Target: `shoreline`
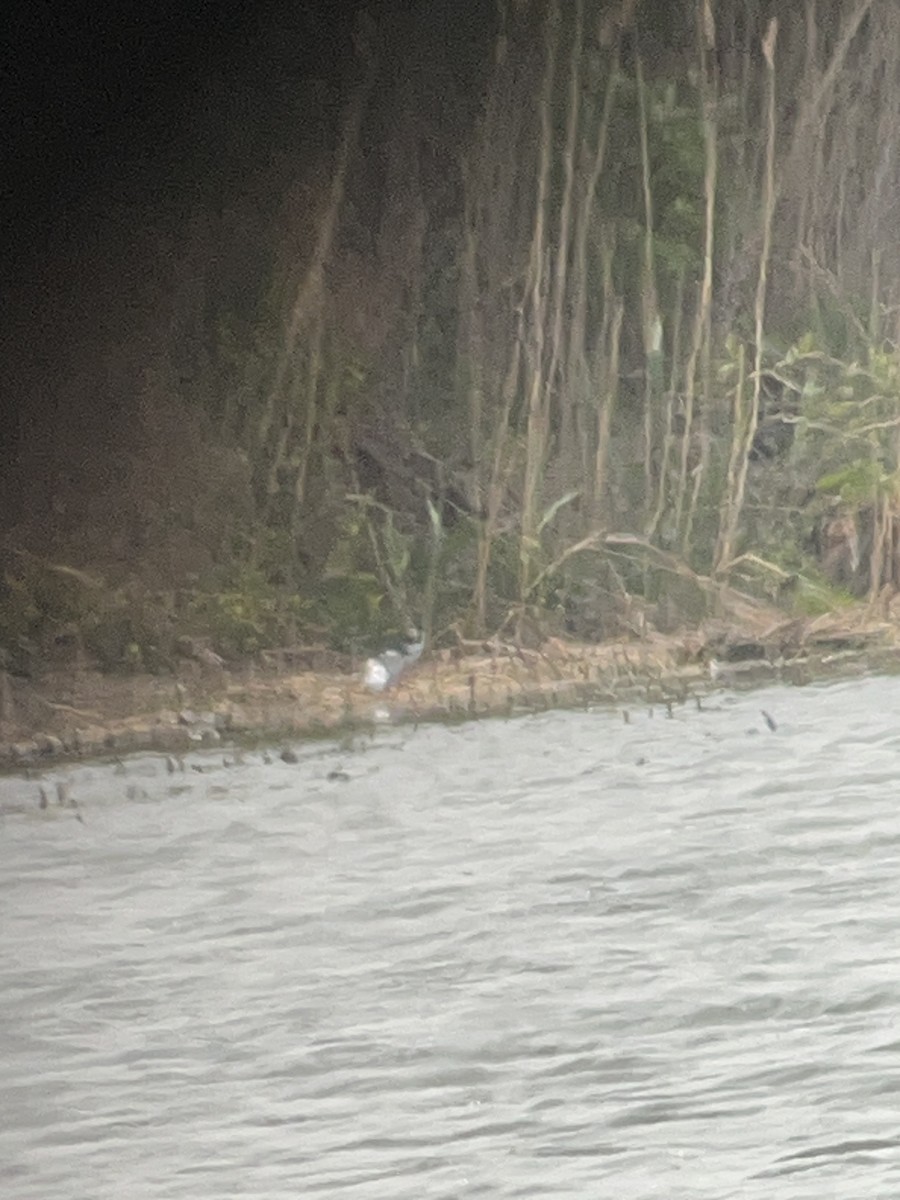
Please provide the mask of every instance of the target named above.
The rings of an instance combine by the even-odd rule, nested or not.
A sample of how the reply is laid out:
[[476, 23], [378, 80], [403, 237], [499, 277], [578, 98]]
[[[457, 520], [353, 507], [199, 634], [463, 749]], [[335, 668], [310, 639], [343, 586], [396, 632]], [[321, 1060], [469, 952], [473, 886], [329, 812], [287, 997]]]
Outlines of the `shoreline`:
[[589, 645], [549, 638], [539, 650], [470, 642], [453, 651], [439, 651], [413, 668], [391, 690], [374, 695], [363, 686], [360, 671], [294, 669], [250, 663], [231, 668], [187, 661], [170, 675], [107, 675], [87, 668], [47, 671], [35, 680], [0, 673], [0, 771], [13, 772], [37, 766], [145, 752], [172, 754], [230, 744], [270, 744], [293, 739], [332, 737], [380, 725], [464, 720], [601, 704], [671, 706], [698, 699], [716, 688], [755, 686], [772, 680], [798, 684], [834, 675], [900, 668], [900, 621], [871, 621], [871, 613], [861, 609], [803, 622], [781, 620], [765, 629], [715, 624], [678, 635], [647, 634], [627, 641]]

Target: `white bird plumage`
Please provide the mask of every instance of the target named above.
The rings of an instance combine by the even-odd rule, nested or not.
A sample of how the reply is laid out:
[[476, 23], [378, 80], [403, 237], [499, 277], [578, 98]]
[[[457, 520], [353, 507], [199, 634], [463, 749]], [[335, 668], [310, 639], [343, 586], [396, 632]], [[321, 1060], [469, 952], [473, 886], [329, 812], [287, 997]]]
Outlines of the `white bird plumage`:
[[412, 629], [408, 631], [409, 641], [403, 645], [401, 650], [388, 649], [376, 657], [369, 658], [365, 664], [363, 680], [368, 689], [375, 692], [383, 691], [397, 681], [405, 669], [418, 660], [424, 650], [424, 640], [418, 630]]

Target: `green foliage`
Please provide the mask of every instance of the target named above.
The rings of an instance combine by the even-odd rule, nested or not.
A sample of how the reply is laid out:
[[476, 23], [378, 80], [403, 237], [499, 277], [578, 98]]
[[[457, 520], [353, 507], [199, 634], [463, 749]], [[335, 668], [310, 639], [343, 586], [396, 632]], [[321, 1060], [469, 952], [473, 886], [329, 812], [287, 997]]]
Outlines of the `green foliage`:
[[[352, 152], [339, 203], [325, 217], [332, 180], [310, 178], [302, 203], [292, 194], [280, 224], [234, 226], [232, 248], [252, 246], [252, 281], [214, 240], [215, 223], [200, 217], [198, 245], [158, 256], [173, 263], [170, 325], [141, 341], [125, 377], [154, 376], [202, 427], [208, 443], [194, 459], [191, 440], [180, 493], [164, 454], [147, 469], [137, 503], [139, 536], [119, 539], [132, 558], [109, 588], [64, 566], [16, 559], [0, 583], [0, 645], [52, 644], [55, 634], [74, 629], [89, 653], [110, 670], [163, 669], [180, 633], [205, 637], [228, 660], [301, 638], [310, 629], [343, 650], [376, 643], [413, 620], [439, 630], [459, 618], [473, 590], [482, 517], [450, 512], [397, 451], [397, 485], [358, 496], [354, 454], [374, 427], [410, 431], [446, 480], [469, 482], [493, 457], [492, 430], [521, 437], [530, 378], [538, 378], [550, 412], [544, 447], [544, 495], [558, 497], [530, 522], [531, 541], [518, 537], [521, 459], [510, 446], [488, 576], [488, 622], [498, 626], [517, 603], [551, 624], [578, 608], [591, 616], [581, 627], [609, 633], [616, 605], [639, 592], [650, 604], [675, 595], [680, 611], [692, 617], [703, 608], [696, 584], [649, 567], [643, 557], [569, 551], [600, 517], [574, 504], [598, 449], [596, 396], [617, 389], [610, 454], [597, 507], [611, 528], [641, 529], [656, 484], [670, 497], [682, 476], [691, 523], [691, 567], [710, 571], [728, 479], [739, 340], [714, 325], [721, 306], [747, 338], [759, 265], [760, 105], [765, 77], [741, 51], [741, 77], [718, 63], [715, 106], [719, 153], [712, 326], [687, 381], [704, 253], [706, 147], [694, 7], [642, 6], [620, 58], [589, 30], [577, 79], [580, 92], [568, 246], [559, 247], [564, 191], [570, 179], [564, 148], [572, 94], [568, 63], [575, 9], [561, 9], [543, 243], [533, 242], [540, 145], [540, 42], [525, 37], [536, 58], [519, 60], [514, 10], [496, 78], [476, 105], [487, 141], [454, 118], [451, 151], [434, 128], [367, 114], [365, 152]], [[877, 303], [844, 294], [842, 278], [827, 261], [832, 229], [804, 229], [794, 277], [812, 281], [803, 304], [777, 294], [788, 273], [784, 241], [773, 249], [762, 376], [761, 405], [791, 429], [771, 466], [751, 458], [738, 542], [800, 578], [794, 603], [810, 612], [842, 602], [809, 564], [816, 521], [839, 504], [855, 510], [900, 500], [900, 359], [865, 333]], [[652, 254], [660, 347], [648, 348], [644, 189], [634, 52], [642, 53], [653, 220]], [[169, 599], [120, 581], [138, 575], [158, 544], [181, 541]], [[681, 554], [686, 520], [665, 509], [656, 527], [656, 546]], [[552, 346], [558, 256], [567, 254], [561, 342]], [[609, 140], [589, 212], [580, 210], [601, 131]], [[472, 436], [464, 403], [469, 384], [479, 394], [481, 428]], [[791, 145], [793, 95], [779, 114], [779, 145]], [[504, 396], [512, 343], [521, 351], [521, 373]], [[791, 179], [783, 192], [784, 228], [801, 228], [791, 203]], [[159, 437], [159, 448], [185, 445], [176, 419]], [[575, 336], [576, 295], [585, 297], [584, 332]], [[144, 343], [166, 345], [159, 362], [144, 362]], [[624, 309], [614, 356], [609, 320]], [[607, 77], [617, 80], [608, 111], [603, 102]]]
[[102, 581], [87, 573], [30, 555], [19, 555], [12, 559], [0, 579], [0, 647], [10, 661], [21, 661], [23, 654], [27, 659], [40, 651], [44, 657], [53, 658], [61, 641], [79, 640], [81, 628], [92, 620], [101, 607], [104, 595]]
[[209, 638], [215, 650], [227, 659], [251, 655], [261, 649], [296, 642], [299, 630], [309, 617], [310, 603], [296, 594], [287, 593], [276, 587], [258, 570], [248, 567], [235, 569], [227, 578], [221, 590], [197, 591], [189, 598], [184, 619], [185, 627]]
[[818, 491], [839, 496], [848, 506], [859, 507], [870, 502], [876, 497], [883, 494], [896, 494], [899, 476], [894, 472], [888, 476], [878, 462], [869, 460], [856, 460], [837, 470], [821, 477], [815, 485]]
[[845, 589], [835, 587], [822, 578], [813, 567], [797, 577], [798, 582], [792, 596], [792, 609], [798, 615], [813, 617], [837, 611], [854, 603], [856, 598]]
[[171, 647], [172, 626], [167, 606], [160, 599], [132, 589], [119, 589], [105, 594], [97, 608], [81, 623], [80, 632], [84, 649], [88, 657], [103, 671], [121, 673], [145, 671], [156, 673], [166, 668], [171, 662]]
[[[695, 90], [687, 84], [664, 80], [647, 82], [648, 147], [654, 210], [654, 249], [657, 261], [673, 282], [683, 271], [698, 270], [702, 261], [704, 208], [703, 183], [706, 164], [699, 102]], [[643, 210], [640, 199], [641, 173], [638, 131], [639, 114], [636, 84], [626, 79], [621, 86], [622, 102], [614, 121], [614, 140], [616, 147], [616, 171], [610, 174], [603, 196], [605, 216], [614, 218], [626, 243], [632, 244], [636, 263], [640, 258], [640, 244], [644, 234], [643, 220], [633, 215]]]
[[311, 595], [311, 615], [316, 625], [327, 630], [329, 644], [335, 649], [347, 652], [356, 650], [361, 647], [372, 648], [397, 626], [397, 621], [385, 600], [385, 594], [374, 574], [363, 571], [324, 576], [315, 586]]
[[493, 600], [493, 607], [495, 615], [505, 612], [517, 599], [519, 588], [520, 551], [520, 540], [516, 533], [510, 532], [496, 537], [494, 541], [488, 578], [488, 588], [489, 598]]
[[799, 410], [792, 454], [793, 465], [801, 470], [815, 470], [815, 486], [820, 493], [834, 495], [853, 508], [870, 503], [878, 496], [895, 496], [898, 490], [896, 430], [900, 421], [900, 366], [895, 355], [869, 347], [865, 366], [858, 361], [843, 362], [818, 350], [818, 339], [810, 335], [789, 349], [775, 369], [799, 397]]

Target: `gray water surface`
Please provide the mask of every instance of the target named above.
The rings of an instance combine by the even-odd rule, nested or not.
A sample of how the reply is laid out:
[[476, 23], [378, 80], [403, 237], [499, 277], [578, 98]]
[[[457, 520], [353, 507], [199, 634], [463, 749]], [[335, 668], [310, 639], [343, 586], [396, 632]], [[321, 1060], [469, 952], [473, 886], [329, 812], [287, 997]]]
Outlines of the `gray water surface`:
[[389, 729], [358, 749], [303, 748], [298, 764], [197, 756], [173, 776], [156, 757], [58, 770], [42, 782], [51, 795], [63, 779], [80, 809], [37, 811], [38, 781], [0, 779], [0, 806], [28, 805], [0, 822], [0, 1194], [8, 1200], [207, 1200], [347, 1196], [354, 1200], [493, 1197], [897, 1200], [900, 1181], [900, 679], [872, 678], [846, 683], [715, 697], [673, 713], [566, 712], [447, 728]]

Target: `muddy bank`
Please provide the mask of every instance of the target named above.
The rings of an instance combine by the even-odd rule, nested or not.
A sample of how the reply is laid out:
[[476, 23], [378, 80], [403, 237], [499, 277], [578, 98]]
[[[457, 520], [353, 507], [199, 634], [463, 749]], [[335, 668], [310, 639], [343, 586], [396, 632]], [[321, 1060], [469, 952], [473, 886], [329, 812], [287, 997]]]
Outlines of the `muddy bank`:
[[799, 684], [830, 673], [890, 668], [900, 662], [900, 621], [892, 618], [874, 621], [863, 609], [813, 621], [786, 621], [778, 613], [761, 613], [740, 628], [715, 622], [677, 637], [652, 634], [612, 644], [582, 645], [551, 638], [539, 650], [488, 643], [468, 643], [432, 654], [388, 692], [374, 696], [361, 685], [359, 664], [326, 665], [320, 669], [298, 668], [291, 652], [231, 668], [190, 661], [168, 676], [113, 676], [88, 669], [45, 672], [33, 680], [0, 674], [0, 769], [16, 769], [37, 763], [151, 750], [173, 753], [224, 742], [329, 735], [383, 721], [449, 720], [595, 703], [676, 705], [719, 686], [739, 686], [783, 678]]

